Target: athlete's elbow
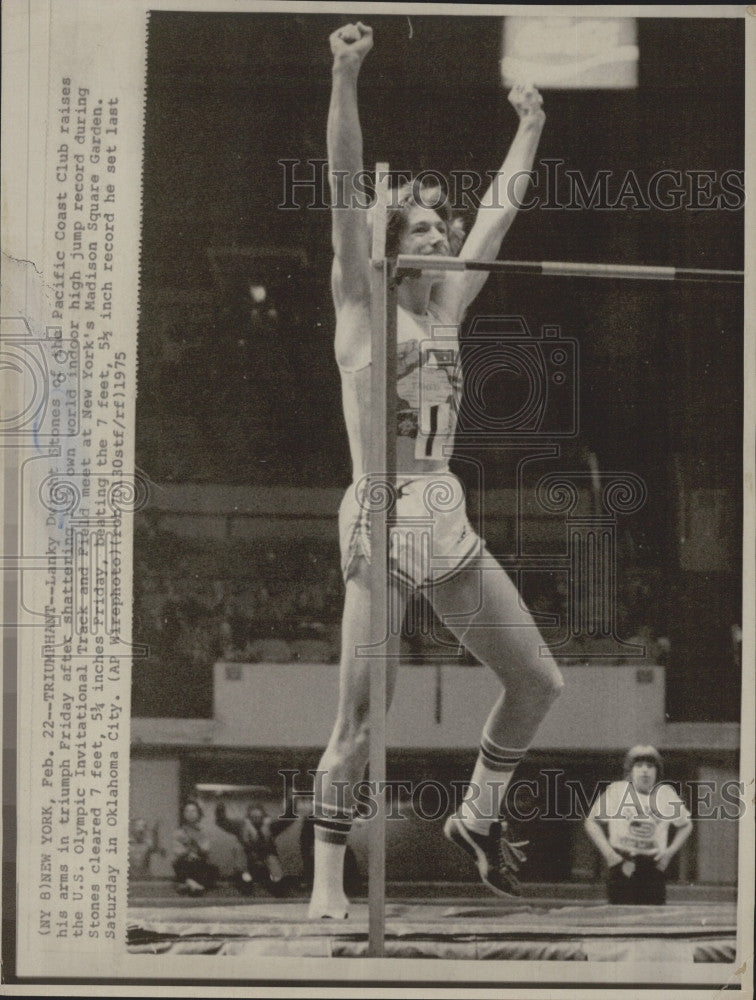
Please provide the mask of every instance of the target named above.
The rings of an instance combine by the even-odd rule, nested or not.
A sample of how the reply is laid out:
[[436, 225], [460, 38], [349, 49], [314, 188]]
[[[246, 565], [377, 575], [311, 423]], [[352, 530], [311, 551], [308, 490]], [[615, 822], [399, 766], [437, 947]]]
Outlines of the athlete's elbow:
[[353, 371], [365, 366], [366, 355], [369, 363], [369, 347], [359, 338], [344, 338], [337, 336], [334, 343], [334, 352], [337, 364], [342, 369], [346, 371]]

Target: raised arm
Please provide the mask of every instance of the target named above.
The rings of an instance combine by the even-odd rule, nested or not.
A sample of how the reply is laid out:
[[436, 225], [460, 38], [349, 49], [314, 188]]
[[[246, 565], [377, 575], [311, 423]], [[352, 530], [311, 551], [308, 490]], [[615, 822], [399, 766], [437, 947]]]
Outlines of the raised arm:
[[363, 171], [362, 136], [358, 113], [357, 82], [362, 61], [373, 46], [372, 29], [359, 22], [343, 26], [330, 36], [330, 44], [333, 55], [332, 86], [327, 129], [329, 176], [332, 199], [332, 240], [334, 255], [332, 287], [336, 307], [347, 301], [369, 301], [369, 252], [368, 209], [353, 204], [359, 193], [354, 181]]
[[243, 829], [243, 821], [231, 819], [226, 815], [225, 802], [221, 801], [216, 804], [215, 811], [215, 821], [217, 826], [234, 836], [240, 839]]
[[[461, 259], [493, 261], [497, 258], [502, 242], [527, 194], [531, 171], [545, 120], [540, 93], [531, 85], [515, 85], [508, 96], [519, 117], [519, 126], [503, 163], [481, 201], [475, 222], [459, 254]], [[447, 314], [459, 321], [486, 281], [488, 272], [452, 272], [433, 295]]]

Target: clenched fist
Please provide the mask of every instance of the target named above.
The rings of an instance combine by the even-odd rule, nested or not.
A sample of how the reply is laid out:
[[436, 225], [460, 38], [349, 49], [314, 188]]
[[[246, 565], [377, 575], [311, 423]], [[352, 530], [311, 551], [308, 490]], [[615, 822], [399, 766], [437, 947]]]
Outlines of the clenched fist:
[[522, 121], [537, 121], [541, 123], [545, 120], [545, 115], [542, 109], [543, 99], [538, 90], [532, 84], [515, 84], [508, 95], [509, 100]]
[[329, 40], [334, 59], [334, 65], [349, 65], [358, 68], [373, 45], [373, 29], [360, 22], [354, 24], [346, 24], [332, 33]]

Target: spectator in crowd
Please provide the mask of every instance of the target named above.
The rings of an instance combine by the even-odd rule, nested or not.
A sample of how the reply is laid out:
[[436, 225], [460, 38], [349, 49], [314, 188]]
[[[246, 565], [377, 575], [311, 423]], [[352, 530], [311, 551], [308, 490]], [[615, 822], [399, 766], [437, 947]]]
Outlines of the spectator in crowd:
[[165, 855], [165, 850], [159, 846], [159, 826], [156, 822], [150, 830], [145, 818], [135, 817], [131, 824], [129, 834], [129, 869], [131, 878], [148, 878], [152, 876], [151, 867], [152, 856], [156, 854]]
[[[661, 756], [654, 747], [637, 745], [629, 751], [624, 761], [624, 780], [614, 782], [596, 799], [585, 823], [586, 833], [600, 852], [607, 866], [606, 883], [609, 902], [613, 904], [640, 904], [661, 905], [666, 902], [666, 871], [672, 859], [692, 832], [692, 823], [686, 807], [670, 784], [661, 783], [663, 765]], [[670, 841], [670, 827], [674, 832]]]
[[214, 887], [218, 877], [218, 868], [209, 861], [210, 839], [200, 826], [203, 814], [198, 802], [190, 798], [184, 805], [182, 812], [182, 824], [174, 833], [173, 866], [177, 883], [177, 891], [183, 894], [199, 895]]
[[284, 874], [274, 839], [280, 831], [280, 825], [267, 816], [263, 806], [258, 802], [250, 803], [242, 820], [227, 817], [225, 803], [221, 800], [216, 804], [215, 815], [216, 825], [237, 838], [244, 852], [247, 867], [240, 873], [239, 884], [241, 891], [250, 892], [255, 883], [262, 885], [274, 895], [279, 894], [285, 887]]

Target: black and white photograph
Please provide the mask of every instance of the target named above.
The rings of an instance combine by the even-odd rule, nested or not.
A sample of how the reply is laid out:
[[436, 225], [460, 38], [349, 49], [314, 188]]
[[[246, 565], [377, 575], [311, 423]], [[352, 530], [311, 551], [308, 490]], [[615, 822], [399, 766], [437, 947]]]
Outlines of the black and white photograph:
[[[88, 982], [183, 985], [308, 992], [373, 988], [375, 995], [576, 996], [632, 990], [670, 998], [732, 987], [752, 996], [753, 824], [753, 293], [747, 242], [747, 66], [753, 31], [751, 8], [385, 4], [116, 4], [70, 15], [48, 0], [50, 47], [45, 134], [26, 123], [44, 152], [43, 209], [27, 208], [26, 230], [41, 216], [41, 262], [4, 219], [2, 366], [9, 380], [6, 449], [9, 563], [19, 580], [5, 595], [18, 638], [10, 647], [18, 696], [18, 983], [32, 983], [29, 957], [37, 946]], [[88, 952], [112, 955], [112, 980], [85, 969]]]
[[[134, 636], [150, 653], [133, 664], [130, 895], [137, 949], [183, 950], [182, 928], [205, 911], [220, 915], [203, 942], [209, 954], [728, 962], [734, 945], [737, 842], [740, 710], [744, 94], [742, 21], [623, 18], [151, 13], [148, 31], [136, 463], [155, 486], [135, 521]], [[371, 752], [371, 688], [376, 661], [388, 709], [384, 773], [376, 775]], [[396, 343], [383, 387], [375, 390], [370, 335], [376, 326]], [[370, 890], [371, 829], [381, 822], [385, 856], [376, 914]], [[624, 782], [602, 812], [597, 794], [611, 782]], [[373, 518], [382, 513], [390, 535], [378, 548]], [[376, 556], [389, 568], [386, 583], [370, 575]], [[383, 927], [377, 953], [369, 929], [373, 919]]]

